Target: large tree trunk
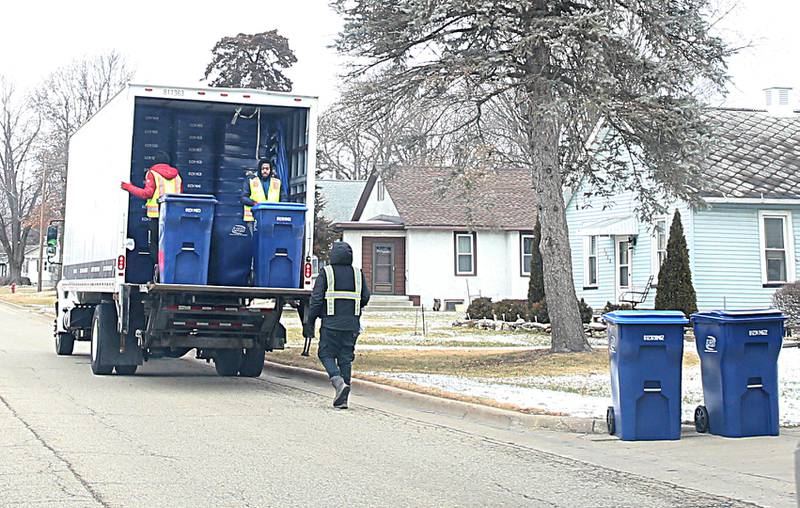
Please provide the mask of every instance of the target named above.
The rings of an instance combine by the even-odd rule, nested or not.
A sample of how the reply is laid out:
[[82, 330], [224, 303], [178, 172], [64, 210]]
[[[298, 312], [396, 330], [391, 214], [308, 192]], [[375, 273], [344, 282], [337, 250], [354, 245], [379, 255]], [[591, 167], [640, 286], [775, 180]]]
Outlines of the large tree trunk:
[[533, 155], [533, 183], [538, 202], [538, 209], [541, 225], [541, 239], [540, 250], [542, 255], [545, 293], [549, 317], [551, 322], [552, 338], [551, 349], [555, 352], [587, 351], [591, 349], [585, 335], [578, 308], [577, 299], [573, 283], [571, 255], [563, 194], [563, 177], [560, 171], [558, 151], [559, 129], [558, 121], [550, 115], [535, 115], [536, 120], [532, 127], [534, 137], [531, 141], [531, 151]]

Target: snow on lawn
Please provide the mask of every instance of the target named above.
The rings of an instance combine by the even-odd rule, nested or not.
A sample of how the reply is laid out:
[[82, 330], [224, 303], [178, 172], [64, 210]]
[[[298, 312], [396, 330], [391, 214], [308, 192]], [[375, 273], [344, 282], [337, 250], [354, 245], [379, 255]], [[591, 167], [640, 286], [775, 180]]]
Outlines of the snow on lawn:
[[[606, 409], [611, 403], [609, 376], [604, 374], [560, 376], [539, 376], [512, 378], [486, 379], [447, 375], [407, 373], [375, 372], [370, 375], [394, 379], [463, 395], [487, 398], [525, 408], [538, 408], [550, 412], [582, 417], [604, 418]], [[783, 348], [779, 359], [780, 419], [782, 425], [800, 425], [800, 348]], [[682, 417], [685, 422], [692, 422], [695, 407], [703, 402], [700, 366], [697, 364], [683, 369]], [[686, 343], [688, 354], [694, 354], [694, 343]]]

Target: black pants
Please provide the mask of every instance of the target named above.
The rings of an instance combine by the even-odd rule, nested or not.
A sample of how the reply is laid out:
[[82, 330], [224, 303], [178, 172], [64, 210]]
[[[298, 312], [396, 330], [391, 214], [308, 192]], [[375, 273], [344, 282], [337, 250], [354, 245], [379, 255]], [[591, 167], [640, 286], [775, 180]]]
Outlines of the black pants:
[[320, 331], [320, 336], [318, 352], [318, 356], [330, 378], [337, 376], [341, 376], [344, 380], [346, 384], [350, 384], [355, 345], [359, 334], [357, 331], [344, 331], [327, 329], [323, 327]]
[[159, 236], [159, 218], [150, 218], [148, 224], [148, 248], [151, 259], [154, 266], [158, 264]]

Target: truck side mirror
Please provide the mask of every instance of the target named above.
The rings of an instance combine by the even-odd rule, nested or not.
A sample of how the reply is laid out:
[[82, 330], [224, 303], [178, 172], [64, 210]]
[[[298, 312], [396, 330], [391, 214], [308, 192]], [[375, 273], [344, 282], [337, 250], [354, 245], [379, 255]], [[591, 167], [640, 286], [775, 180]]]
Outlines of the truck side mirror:
[[46, 236], [46, 244], [48, 259], [50, 261], [49, 257], [55, 256], [57, 251], [58, 241], [58, 225], [54, 224], [48, 225]]

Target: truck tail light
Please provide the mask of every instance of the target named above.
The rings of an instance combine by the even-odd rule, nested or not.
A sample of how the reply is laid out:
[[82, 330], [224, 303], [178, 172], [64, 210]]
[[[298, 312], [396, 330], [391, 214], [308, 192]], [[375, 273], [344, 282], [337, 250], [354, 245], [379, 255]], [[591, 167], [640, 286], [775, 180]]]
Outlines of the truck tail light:
[[312, 270], [312, 265], [310, 262], [306, 262], [304, 266], [304, 285], [307, 285], [306, 286], [311, 284]]

